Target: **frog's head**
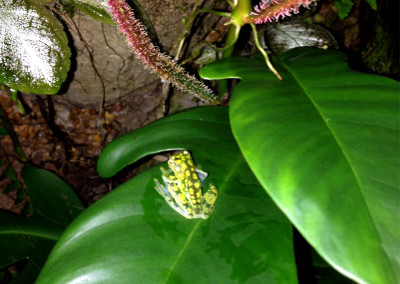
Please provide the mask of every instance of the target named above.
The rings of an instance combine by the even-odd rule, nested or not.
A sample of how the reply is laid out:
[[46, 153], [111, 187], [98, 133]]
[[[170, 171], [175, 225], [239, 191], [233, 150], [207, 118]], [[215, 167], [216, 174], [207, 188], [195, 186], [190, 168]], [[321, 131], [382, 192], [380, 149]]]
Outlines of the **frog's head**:
[[183, 164], [186, 165], [191, 162], [191, 157], [189, 152], [185, 150], [185, 151], [182, 152], [177, 154], [172, 155], [169, 159], [168, 162], [169, 167], [172, 169], [180, 168]]

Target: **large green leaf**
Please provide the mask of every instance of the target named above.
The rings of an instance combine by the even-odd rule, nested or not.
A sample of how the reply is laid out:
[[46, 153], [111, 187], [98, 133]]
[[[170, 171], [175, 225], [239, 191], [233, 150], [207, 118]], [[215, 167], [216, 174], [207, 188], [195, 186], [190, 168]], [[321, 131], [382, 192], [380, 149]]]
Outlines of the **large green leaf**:
[[[44, 264], [49, 253], [64, 229], [64, 228], [48, 221], [40, 217], [31, 217], [29, 218], [17, 216], [5, 211], [0, 210], [0, 267], [5, 267], [21, 260], [29, 260], [22, 272], [23, 274], [27, 268], [30, 274], [24, 283], [33, 283], [40, 271], [40, 269]], [[20, 275], [25, 278], [26, 275]]]
[[107, 4], [107, 0], [70, 0], [73, 5], [96, 20], [106, 23], [110, 24], [114, 24], [114, 22], [110, 14], [109, 9]]
[[23, 169], [22, 174], [28, 190], [34, 212], [33, 217], [27, 217], [17, 216], [5, 211], [0, 211], [0, 267], [4, 267], [24, 259], [28, 261], [23, 270], [16, 278], [17, 283], [33, 283], [41, 268], [45, 262], [50, 251], [65, 228], [83, 209], [82, 204], [74, 194], [71, 188], [55, 175], [45, 170], [26, 165]]
[[29, 1], [17, 0], [8, 1], [4, 0], [0, 0], [0, 82], [8, 86], [12, 89], [18, 90], [29, 93], [44, 94], [53, 94], [58, 92], [63, 81], [65, 80], [70, 64], [69, 60], [70, 54], [66, 36], [61, 25], [51, 13], [45, 8]]
[[[108, 0], [70, 0], [72, 4], [86, 14], [90, 16], [94, 19], [108, 24], [115, 24], [108, 5]], [[149, 35], [153, 43], [156, 44], [158, 43], [157, 35], [152, 23], [149, 17], [146, 12], [141, 6], [137, 0], [125, 0], [132, 8], [135, 16], [140, 22], [146, 26]]]
[[84, 210], [84, 207], [70, 186], [63, 181], [57, 176], [46, 170], [27, 165], [25, 165], [22, 172], [23, 179], [27, 187], [31, 203], [35, 214], [37, 214], [48, 220], [66, 227]]
[[190, 149], [195, 160], [209, 176], [204, 183], [212, 182], [218, 187], [220, 193], [215, 210], [208, 220], [187, 220], [169, 207], [161, 196], [155, 191], [153, 178], [162, 175], [158, 167], [154, 167], [127, 182], [90, 207], [70, 225], [56, 245], [36, 283], [77, 283], [81, 281], [88, 283], [284, 283], [296, 283], [296, 270], [293, 253], [291, 225], [264, 192], [250, 171], [234, 141], [229, 127], [227, 109], [220, 107], [201, 107], [182, 112], [160, 120], [136, 131], [116, 139], [105, 149], [100, 158], [98, 168], [102, 174], [110, 176], [126, 165], [144, 156], [161, 151], [176, 149]]
[[201, 72], [202, 76], [211, 79], [241, 78], [239, 85], [235, 88], [230, 105], [230, 116], [233, 133], [249, 165], [265, 189], [308, 241], [331, 265], [347, 276], [361, 283], [396, 283], [400, 281], [399, 220], [399, 157], [399, 83], [391, 79], [353, 71], [344, 63], [345, 57], [340, 52], [306, 48], [294, 50], [282, 55], [276, 65], [284, 80], [278, 81], [262, 61], [246, 58], [230, 58], [205, 67]]
[[265, 25], [265, 37], [268, 46], [274, 54], [282, 53], [294, 48], [301, 47], [316, 47], [320, 48], [327, 47], [338, 48], [338, 44], [333, 36], [329, 31], [318, 25], [313, 23], [308, 23], [302, 20], [293, 20], [275, 24]]
[[147, 126], [117, 138], [113, 141], [104, 149], [99, 158], [97, 169], [101, 177], [109, 177], [114, 175], [127, 166], [142, 158], [155, 153], [171, 150], [177, 150], [188, 149], [192, 151], [202, 150], [202, 155], [206, 156], [210, 163], [213, 159], [224, 160], [224, 164], [232, 161], [232, 160], [241, 158], [237, 145], [233, 138], [230, 128], [227, 115], [228, 109], [221, 107], [203, 107], [189, 111], [181, 112], [154, 122]]

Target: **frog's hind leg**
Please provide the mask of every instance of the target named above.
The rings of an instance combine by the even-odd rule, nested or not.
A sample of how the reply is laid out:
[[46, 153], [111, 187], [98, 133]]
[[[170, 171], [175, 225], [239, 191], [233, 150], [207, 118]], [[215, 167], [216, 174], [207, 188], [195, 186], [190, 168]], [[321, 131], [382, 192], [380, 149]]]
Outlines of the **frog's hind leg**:
[[217, 200], [218, 196], [218, 189], [214, 186], [210, 184], [210, 186], [206, 193], [203, 196], [202, 204], [203, 206], [203, 214], [202, 218], [207, 220], [212, 213], [214, 209], [216, 200]]

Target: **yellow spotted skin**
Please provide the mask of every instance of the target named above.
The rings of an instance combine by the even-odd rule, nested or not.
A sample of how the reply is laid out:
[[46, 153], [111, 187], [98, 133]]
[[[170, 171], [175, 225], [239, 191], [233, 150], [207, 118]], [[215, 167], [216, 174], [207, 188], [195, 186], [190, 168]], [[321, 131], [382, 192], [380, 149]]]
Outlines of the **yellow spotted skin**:
[[183, 151], [171, 156], [168, 161], [168, 169], [161, 168], [164, 185], [163, 185], [156, 179], [154, 179], [156, 185], [155, 188], [160, 195], [162, 195], [167, 202], [173, 209], [186, 218], [191, 219], [201, 218], [206, 219], [212, 214], [216, 200], [218, 196], [218, 190], [215, 186], [211, 185], [205, 194], [202, 193], [202, 183], [208, 174], [205, 172], [195, 168], [192, 157], [188, 151]]

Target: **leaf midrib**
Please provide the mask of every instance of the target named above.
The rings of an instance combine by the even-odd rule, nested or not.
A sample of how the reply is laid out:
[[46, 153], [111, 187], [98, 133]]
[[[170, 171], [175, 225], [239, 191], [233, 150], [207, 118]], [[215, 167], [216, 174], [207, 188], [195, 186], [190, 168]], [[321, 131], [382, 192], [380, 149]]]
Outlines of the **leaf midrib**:
[[[201, 223], [202, 223], [202, 219], [198, 219], [196, 224], [191, 231], [186, 241], [177, 255], [174, 262], [172, 264], [167, 275], [164, 280], [164, 283], [168, 283], [172, 274], [183, 255], [186, 250], [187, 247], [191, 241], [195, 233], [198, 229], [199, 228]], [[239, 167], [240, 164], [244, 161], [243, 156], [239, 155], [235, 163], [233, 164], [232, 165], [231, 169], [227, 174], [224, 180], [224, 183], [231, 178]], [[223, 188], [223, 186], [218, 189], [220, 193]]]
[[[354, 177], [356, 181], [360, 194], [362, 197], [362, 201], [364, 204], [368, 215], [372, 223], [377, 236], [379, 237], [379, 243], [382, 243], [381, 237], [377, 228], [377, 225], [370, 212], [368, 204], [364, 193], [362, 189], [361, 183], [359, 177], [356, 172], [350, 159], [339, 140], [334, 131], [327, 122], [328, 121], [318, 106], [318, 104], [313, 100], [312, 96], [305, 85], [301, 83], [301, 79], [297, 77], [295, 72], [290, 68], [290, 66], [282, 62], [282, 64], [291, 75], [295, 81], [300, 87], [308, 98], [311, 103], [317, 111], [321, 118], [324, 124], [325, 124], [334, 140], [337, 144], [342, 153], [342, 154], [351, 170]], [[393, 270], [393, 265], [390, 259], [385, 250], [381, 246], [381, 250], [387, 259], [387, 260], [391, 265]]]

